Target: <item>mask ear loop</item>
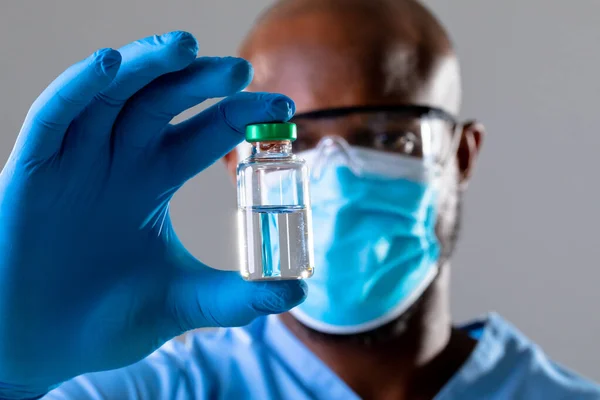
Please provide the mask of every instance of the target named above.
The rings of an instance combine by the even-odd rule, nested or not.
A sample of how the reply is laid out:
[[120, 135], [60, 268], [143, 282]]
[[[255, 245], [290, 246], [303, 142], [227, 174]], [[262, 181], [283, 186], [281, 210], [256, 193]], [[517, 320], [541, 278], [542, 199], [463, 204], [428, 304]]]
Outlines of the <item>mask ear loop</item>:
[[449, 152], [444, 163], [444, 169], [450, 161], [453, 156], [457, 153], [460, 144], [462, 133], [463, 125], [457, 122], [454, 126], [453, 138], [451, 143]]
[[346, 164], [353, 173], [358, 176], [361, 176], [364, 169], [362, 160], [361, 160], [354, 156], [350, 146], [346, 140], [338, 136], [329, 135], [322, 138], [316, 146], [316, 154], [315, 161], [311, 169], [312, 178], [318, 181], [321, 177], [325, 166], [328, 161], [331, 162], [329, 159], [334, 152], [338, 152], [346, 159]]
[[456, 122], [453, 127], [453, 132], [451, 141], [447, 152], [439, 164], [439, 168], [437, 168], [437, 173], [434, 174], [434, 179], [438, 180], [442, 179], [449, 170], [450, 163], [453, 156], [455, 156], [460, 144], [461, 138], [462, 128], [462, 124]]

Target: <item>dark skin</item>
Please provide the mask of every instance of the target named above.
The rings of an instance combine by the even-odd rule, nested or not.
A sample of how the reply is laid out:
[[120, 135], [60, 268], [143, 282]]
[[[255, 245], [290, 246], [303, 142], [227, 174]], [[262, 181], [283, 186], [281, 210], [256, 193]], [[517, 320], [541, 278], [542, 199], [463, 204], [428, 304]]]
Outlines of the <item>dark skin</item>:
[[[419, 4], [410, 0], [289, 0], [279, 2], [262, 17], [242, 45], [240, 55], [250, 61], [255, 69], [255, 78], [248, 90], [283, 93], [295, 100], [298, 113], [344, 106], [422, 104], [441, 108], [454, 114], [458, 113], [460, 100], [460, 80], [457, 61], [445, 32], [432, 15]], [[351, 337], [317, 333], [304, 326], [290, 314], [281, 315], [281, 319], [292, 332], [363, 399], [432, 399], [468, 358], [476, 343], [466, 333], [452, 328], [449, 305], [449, 273], [448, 258], [453, 247], [453, 238], [458, 220], [458, 203], [472, 173], [481, 144], [483, 129], [476, 121], [463, 124], [458, 150], [449, 165], [450, 171], [440, 200], [436, 232], [446, 255], [438, 276], [421, 298], [405, 315], [376, 331]], [[236, 153], [232, 152], [224, 159], [233, 177], [238, 160]]]

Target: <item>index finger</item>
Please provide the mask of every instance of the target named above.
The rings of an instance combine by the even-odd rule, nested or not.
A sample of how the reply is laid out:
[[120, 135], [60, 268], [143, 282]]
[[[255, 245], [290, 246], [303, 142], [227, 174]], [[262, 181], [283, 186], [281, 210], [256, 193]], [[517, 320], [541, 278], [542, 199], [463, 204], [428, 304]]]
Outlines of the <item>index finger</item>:
[[102, 49], [67, 69], [47, 87], [31, 106], [20, 135], [19, 141], [27, 146], [21, 150], [31, 156], [43, 159], [49, 157], [59, 150], [63, 140], [65, 132], [71, 123], [98, 93], [109, 85], [116, 75], [120, 65], [121, 57], [120, 53], [112, 49]]

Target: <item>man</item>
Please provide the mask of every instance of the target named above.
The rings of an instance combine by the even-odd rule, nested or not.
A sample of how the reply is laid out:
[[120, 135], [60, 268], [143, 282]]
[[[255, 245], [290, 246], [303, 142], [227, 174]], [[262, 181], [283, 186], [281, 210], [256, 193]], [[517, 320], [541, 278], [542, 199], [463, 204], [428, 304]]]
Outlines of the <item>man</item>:
[[[16, 399], [46, 397], [50, 399], [151, 398], [355, 399], [503, 399], [600, 398], [600, 388], [550, 361], [537, 347], [496, 314], [462, 328], [451, 328], [448, 289], [449, 260], [457, 234], [461, 197], [474, 167], [483, 133], [479, 123], [456, 123], [460, 97], [458, 64], [444, 30], [424, 7], [411, 0], [290, 0], [280, 2], [264, 14], [243, 44], [240, 55], [253, 63], [256, 73], [249, 92], [237, 93], [249, 84], [251, 69], [240, 59], [195, 59], [197, 44], [191, 35], [179, 32], [141, 40], [118, 50], [102, 50], [66, 71], [34, 103], [0, 179], [0, 361], [0, 398]], [[316, 265], [315, 276], [305, 282], [243, 283], [237, 274], [209, 269], [189, 255], [175, 237], [168, 214], [169, 199], [184, 182], [223, 155], [231, 171], [238, 161], [237, 152], [228, 152], [241, 141], [244, 124], [286, 120], [294, 113], [299, 132], [296, 148], [311, 163]], [[228, 99], [183, 123], [169, 126], [170, 118], [210, 97], [224, 97]], [[173, 341], [154, 352], [163, 342], [189, 329], [213, 326], [241, 326], [236, 328], [190, 334], [186, 346]]]

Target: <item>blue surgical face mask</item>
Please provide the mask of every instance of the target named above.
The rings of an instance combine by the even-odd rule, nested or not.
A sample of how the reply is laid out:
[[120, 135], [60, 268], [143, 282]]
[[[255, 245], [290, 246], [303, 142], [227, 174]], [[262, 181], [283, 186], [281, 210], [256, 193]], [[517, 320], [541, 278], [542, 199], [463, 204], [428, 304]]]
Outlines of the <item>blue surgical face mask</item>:
[[354, 334], [374, 329], [398, 317], [421, 296], [437, 274], [440, 247], [435, 234], [436, 200], [436, 170], [422, 159], [349, 146], [342, 140], [327, 138], [316, 149], [298, 154], [311, 166], [311, 195], [314, 241], [315, 275], [306, 281], [309, 287], [309, 294], [306, 301], [291, 311], [298, 320], [315, 330], [335, 334]]

